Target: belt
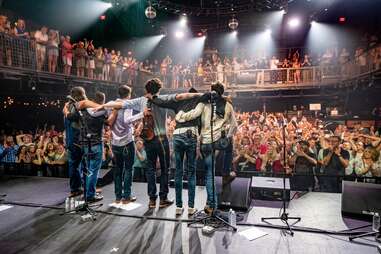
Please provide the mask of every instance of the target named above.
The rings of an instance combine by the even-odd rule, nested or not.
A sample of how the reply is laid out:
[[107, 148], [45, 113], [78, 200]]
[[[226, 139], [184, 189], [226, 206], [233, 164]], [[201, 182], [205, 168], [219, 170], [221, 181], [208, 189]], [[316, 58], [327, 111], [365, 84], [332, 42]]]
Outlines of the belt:
[[188, 130], [192, 131], [192, 135], [193, 134], [197, 136], [198, 136], [198, 127], [192, 126], [188, 127], [186, 127], [176, 128], [173, 133], [174, 135], [178, 134], [182, 134], [187, 133]]

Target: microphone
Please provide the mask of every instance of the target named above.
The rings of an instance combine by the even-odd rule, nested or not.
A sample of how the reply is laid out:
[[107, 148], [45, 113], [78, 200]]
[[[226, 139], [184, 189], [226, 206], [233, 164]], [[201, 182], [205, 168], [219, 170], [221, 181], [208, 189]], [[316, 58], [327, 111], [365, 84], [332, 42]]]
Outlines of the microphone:
[[77, 101], [71, 96], [69, 95], [65, 97], [67, 98], [67, 99], [72, 102], [77, 103]]
[[217, 94], [217, 92], [213, 90], [209, 93], [211, 93], [211, 96], [216, 96]]
[[216, 91], [212, 90], [210, 93], [210, 95], [211, 101], [217, 100], [215, 99], [219, 96]]

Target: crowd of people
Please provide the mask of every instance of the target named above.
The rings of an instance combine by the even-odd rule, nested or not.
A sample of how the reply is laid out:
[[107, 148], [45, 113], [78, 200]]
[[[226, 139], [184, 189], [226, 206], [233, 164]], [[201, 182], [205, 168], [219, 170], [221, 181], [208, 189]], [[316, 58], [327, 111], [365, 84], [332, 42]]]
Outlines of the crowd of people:
[[[169, 55], [163, 58], [138, 60], [135, 56], [133, 51], [128, 51], [124, 56], [121, 51], [101, 47], [96, 47], [92, 40], [86, 39], [73, 43], [68, 35], [64, 36], [54, 29], [48, 29], [45, 25], [38, 30], [28, 31], [24, 19], [18, 19], [14, 28], [6, 16], [0, 15], [0, 32], [3, 36], [0, 40], [0, 64], [4, 65], [30, 68], [34, 66], [38, 71], [61, 72], [67, 75], [75, 75], [92, 79], [111, 81], [132, 85], [136, 84], [136, 78], [141, 71], [161, 77], [166, 88], [194, 87], [203, 84], [208, 84], [217, 80], [228, 85], [237, 84], [240, 74], [252, 74], [251, 83], [261, 84], [270, 83], [290, 83], [313, 82], [313, 76], [336, 75], [348, 75], [353, 74], [353, 67], [360, 72], [370, 68], [379, 69], [381, 65], [381, 48], [378, 37], [374, 35], [368, 36], [361, 40], [358, 47], [350, 50], [346, 48], [332, 47], [319, 54], [312, 55], [303, 49], [294, 49], [268, 57], [264, 52], [258, 52], [254, 55], [246, 53], [238, 52], [233, 57], [221, 54], [216, 50], [210, 50], [195, 62], [187, 61], [176, 61]], [[312, 66], [335, 67], [324, 69], [324, 73], [313, 73]], [[28, 52], [33, 50], [35, 54]]]
[[[55, 130], [54, 124], [49, 130], [37, 129], [35, 133], [19, 131], [12, 131], [11, 133], [7, 133], [2, 129], [0, 138], [1, 142], [0, 149], [0, 155], [1, 161], [12, 174], [16, 172], [15, 164], [23, 165], [19, 169], [24, 173], [35, 175], [58, 176], [66, 176], [66, 151], [63, 140], [63, 133]], [[42, 165], [47, 167], [42, 168]]]
[[22, 19], [18, 19], [13, 27], [5, 14], [0, 16], [0, 32], [1, 36], [0, 45], [0, 64], [10, 66], [30, 68], [35, 68], [39, 71], [46, 71], [54, 73], [61, 72], [66, 75], [75, 75], [86, 78], [118, 82], [122, 82], [122, 75], [130, 77], [123, 80], [133, 81], [139, 66], [139, 62], [133, 57], [131, 50], [126, 56], [122, 56], [120, 51], [99, 47], [95, 48], [92, 40], [83, 39], [83, 40], [73, 43], [70, 36], [60, 34], [59, 31], [43, 26], [37, 30], [31, 31], [27, 29], [26, 22]]
[[[67, 146], [65, 140], [65, 132], [56, 130], [55, 125], [53, 125], [48, 128], [37, 128], [34, 132], [30, 131], [16, 130], [10, 130], [1, 129], [0, 134], [0, 163], [8, 174], [20, 174], [44, 176], [64, 177], [68, 177], [67, 166], [68, 161], [67, 154]], [[110, 165], [112, 157], [106, 142], [103, 158], [103, 167], [107, 167]], [[108, 132], [105, 132], [105, 141], [107, 138]]]
[[[352, 178], [357, 177], [381, 177], [381, 143], [380, 130], [376, 130], [374, 126], [363, 127], [359, 124], [350, 127], [339, 124], [326, 124], [317, 118], [307, 117], [301, 115], [288, 118], [281, 113], [265, 113], [257, 112], [235, 112], [239, 125], [238, 130], [234, 137], [232, 170], [237, 174], [248, 172], [264, 175], [280, 175], [285, 173], [302, 178], [295, 183], [296, 187], [305, 190], [339, 191], [340, 177]], [[347, 162], [340, 164], [325, 165], [324, 158], [330, 153], [341, 154]], [[285, 123], [286, 151], [286, 165], [284, 165], [283, 148], [283, 123]], [[170, 117], [167, 122], [170, 133], [175, 129], [176, 121]], [[329, 182], [331, 179], [334, 183]]]
[[[287, 174], [306, 175], [313, 176], [310, 180], [308, 188], [315, 190], [326, 190], [324, 186], [320, 186], [319, 179], [325, 175], [329, 176], [366, 177], [381, 177], [381, 133], [372, 126], [367, 128], [359, 125], [348, 127], [344, 125], [334, 125], [334, 128], [327, 126], [319, 119], [300, 115], [288, 119], [281, 113], [264, 113], [257, 112], [235, 112], [236, 117], [239, 124], [238, 131], [234, 137], [232, 170], [237, 174], [244, 172], [271, 175], [283, 174], [286, 168]], [[67, 176], [67, 156], [65, 140], [65, 133], [61, 131], [56, 131], [54, 125], [47, 130], [39, 129], [33, 134], [32, 132], [14, 131], [7, 134], [3, 129], [1, 133], [0, 156], [3, 163], [27, 165], [28, 174], [51, 176]], [[339, 139], [339, 146], [348, 160], [348, 164], [335, 171], [331, 171], [323, 165], [324, 152], [332, 148], [332, 139]], [[113, 164], [113, 154], [111, 150], [111, 137], [110, 128], [106, 127], [103, 138], [104, 142], [103, 167], [107, 167]], [[170, 144], [171, 158], [174, 158], [172, 136], [177, 123], [170, 115], [167, 120], [167, 127]], [[143, 144], [140, 138], [142, 122], [137, 120], [135, 129], [136, 145], [145, 154]], [[140, 160], [136, 157], [135, 179], [144, 181], [143, 166], [145, 162]], [[287, 163], [285, 168], [283, 159], [283, 134], [282, 125], [286, 121], [285, 133], [286, 137], [286, 157]], [[312, 162], [307, 166], [299, 167], [301, 157], [306, 155], [310, 157]], [[175, 168], [174, 163], [170, 167]], [[198, 154], [199, 160], [202, 155]]]

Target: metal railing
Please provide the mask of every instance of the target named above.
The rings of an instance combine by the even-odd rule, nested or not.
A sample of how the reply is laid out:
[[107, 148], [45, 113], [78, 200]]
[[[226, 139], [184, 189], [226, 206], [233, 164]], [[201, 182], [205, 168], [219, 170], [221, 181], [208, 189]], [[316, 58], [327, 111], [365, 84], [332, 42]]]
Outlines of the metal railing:
[[[255, 69], [247, 69], [236, 71], [207, 71], [200, 74], [195, 70], [187, 73], [179, 73], [169, 72], [165, 75], [158, 73], [153, 73], [135, 68], [126, 68], [119, 64], [110, 67], [112, 72], [118, 72], [119, 78], [110, 78], [106, 80], [98, 75], [94, 76], [93, 80], [100, 80], [108, 82], [120, 83], [122, 82], [134, 86], [139, 86], [141, 82], [151, 77], [159, 77], [163, 80], [165, 89], [174, 89], [194, 87], [201, 88], [213, 82], [218, 80], [224, 83], [229, 88], [235, 89], [264, 88], [279, 88], [291, 85], [303, 87], [303, 85], [317, 85], [339, 81], [353, 78], [379, 70], [381, 67], [381, 51], [377, 45], [353, 59], [343, 64], [321, 64], [316, 66], [297, 68]], [[21, 38], [5, 33], [0, 33], [0, 66], [24, 70], [30, 70], [48, 73], [48, 51], [47, 46], [41, 61], [41, 53], [39, 51], [40, 47], [34, 39], [27, 39]], [[54, 73], [63, 73], [64, 68], [60, 49], [58, 58], [57, 56], [56, 70]], [[77, 60], [74, 53], [70, 75], [77, 76]], [[80, 78], [88, 79], [88, 65], [91, 58], [86, 57], [85, 76]]]
[[303, 85], [323, 83], [341, 79], [340, 65], [328, 65], [326, 66], [317, 66], [298, 68], [259, 69], [248, 69], [232, 72], [211, 72], [200, 75], [194, 73], [183, 75], [172, 75], [174, 74], [165, 75], [155, 74], [158, 76], [164, 81], [164, 87], [173, 89], [193, 87], [201, 87], [209, 85], [213, 82], [218, 81], [222, 82], [229, 88], [247, 87], [251, 86], [262, 87], [270, 87], [270, 85], [277, 85], [284, 86], [288, 84]]

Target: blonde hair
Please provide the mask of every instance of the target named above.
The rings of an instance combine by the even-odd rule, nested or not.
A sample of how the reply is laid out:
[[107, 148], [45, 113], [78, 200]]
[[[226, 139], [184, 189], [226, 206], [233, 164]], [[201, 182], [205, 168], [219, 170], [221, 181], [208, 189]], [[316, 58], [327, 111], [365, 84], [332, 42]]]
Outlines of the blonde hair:
[[364, 157], [365, 152], [368, 151], [371, 153], [371, 158], [373, 162], [376, 162], [379, 158], [380, 154], [378, 150], [376, 148], [372, 147], [368, 147], [364, 149], [363, 155]]

